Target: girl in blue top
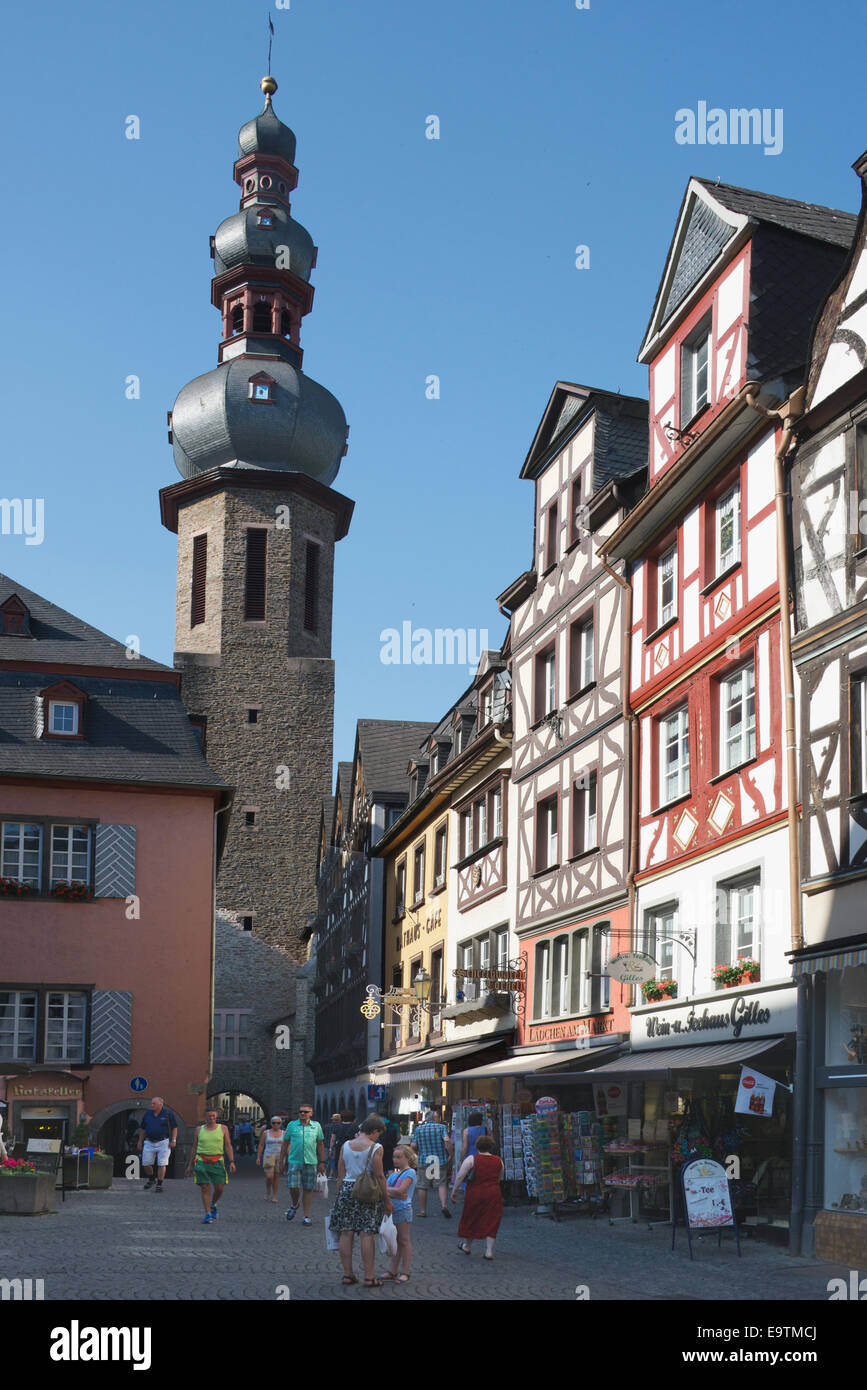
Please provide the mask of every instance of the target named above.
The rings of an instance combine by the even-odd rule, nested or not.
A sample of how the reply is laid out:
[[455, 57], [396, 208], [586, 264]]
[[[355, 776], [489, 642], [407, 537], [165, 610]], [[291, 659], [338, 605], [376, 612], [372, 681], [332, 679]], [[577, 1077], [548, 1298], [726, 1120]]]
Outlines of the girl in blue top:
[[393, 1218], [397, 1235], [397, 1247], [390, 1269], [382, 1278], [404, 1283], [409, 1282], [412, 1252], [411, 1241], [412, 1203], [417, 1179], [415, 1170], [417, 1159], [413, 1149], [399, 1145], [394, 1150], [394, 1169], [386, 1179], [393, 1205]]

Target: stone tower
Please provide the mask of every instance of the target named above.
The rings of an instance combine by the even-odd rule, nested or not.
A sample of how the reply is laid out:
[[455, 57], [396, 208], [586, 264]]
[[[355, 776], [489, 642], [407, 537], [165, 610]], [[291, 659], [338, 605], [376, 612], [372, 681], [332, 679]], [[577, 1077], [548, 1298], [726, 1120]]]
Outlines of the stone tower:
[[183, 672], [182, 691], [190, 717], [201, 724], [208, 762], [236, 788], [217, 887], [217, 905], [237, 915], [242, 926], [301, 961], [306, 954], [299, 934], [315, 907], [315, 870], [321, 801], [331, 791], [334, 667], [330, 652], [334, 545], [347, 531], [354, 504], [331, 488], [346, 449], [347, 424], [337, 399], [301, 371], [300, 325], [314, 298], [309, 276], [317, 258], [312, 238], [290, 215], [290, 196], [297, 183], [294, 134], [275, 116], [271, 99], [277, 83], [263, 78], [264, 110], [241, 129], [234, 176], [241, 189], [240, 210], [222, 222], [210, 242], [213, 261], [212, 302], [220, 310], [222, 327], [217, 366], [181, 389], [168, 420], [175, 461], [183, 480], [161, 491], [162, 523], [178, 534], [175, 666]]

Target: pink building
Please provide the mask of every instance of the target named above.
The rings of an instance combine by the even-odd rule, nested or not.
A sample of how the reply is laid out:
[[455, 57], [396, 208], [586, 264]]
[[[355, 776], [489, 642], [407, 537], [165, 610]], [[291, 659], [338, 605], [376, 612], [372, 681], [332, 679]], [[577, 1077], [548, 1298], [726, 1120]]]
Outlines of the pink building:
[[0, 576], [0, 1095], [8, 1104], [3, 1130], [22, 1142], [35, 1136], [68, 1138], [80, 1113], [91, 1117], [91, 1132], [106, 1150], [122, 1156], [128, 1124], [152, 1094], [160, 1094], [179, 1117], [181, 1144], [187, 1129], [202, 1120], [210, 1061], [213, 955], [213, 882], [218, 833], [231, 793], [203, 760], [203, 729], [193, 727], [181, 702], [177, 673], [136, 654], [39, 596]]

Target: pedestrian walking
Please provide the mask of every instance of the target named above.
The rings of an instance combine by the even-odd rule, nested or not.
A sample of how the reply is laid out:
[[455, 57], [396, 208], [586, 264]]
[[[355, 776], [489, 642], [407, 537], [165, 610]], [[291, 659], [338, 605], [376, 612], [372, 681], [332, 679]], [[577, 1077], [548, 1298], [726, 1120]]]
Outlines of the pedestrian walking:
[[475, 1157], [477, 1140], [487, 1133], [482, 1112], [471, 1112], [468, 1117], [467, 1126], [463, 1132], [460, 1159], [461, 1164], [469, 1156]]
[[290, 1190], [290, 1206], [285, 1214], [287, 1220], [293, 1220], [299, 1205], [303, 1201], [303, 1226], [312, 1225], [310, 1210], [316, 1185], [317, 1172], [325, 1174], [324, 1136], [321, 1126], [313, 1118], [312, 1105], [306, 1104], [299, 1107], [299, 1118], [286, 1126], [281, 1147], [280, 1170], [287, 1173], [287, 1184]]
[[484, 1239], [486, 1243], [485, 1260], [493, 1260], [494, 1243], [501, 1222], [503, 1207], [501, 1185], [505, 1172], [503, 1162], [497, 1154], [494, 1140], [488, 1136], [480, 1136], [476, 1142], [476, 1155], [466, 1157], [455, 1176], [451, 1197], [452, 1202], [456, 1204], [458, 1187], [466, 1180], [465, 1200], [458, 1231], [461, 1242], [458, 1249], [470, 1256], [473, 1239]]
[[426, 1218], [427, 1192], [432, 1187], [437, 1189], [443, 1216], [450, 1220], [452, 1215], [447, 1205], [448, 1166], [454, 1150], [446, 1128], [440, 1121], [440, 1110], [432, 1107], [427, 1113], [423, 1122], [417, 1126], [412, 1136], [411, 1144], [418, 1157], [419, 1218]]
[[335, 1112], [323, 1128], [326, 1157], [326, 1175], [332, 1177], [336, 1172], [336, 1165], [335, 1146], [337, 1131], [341, 1121], [340, 1112]]
[[[382, 1223], [383, 1215], [393, 1213], [393, 1205], [382, 1167], [382, 1146], [379, 1141], [384, 1126], [377, 1115], [364, 1121], [357, 1136], [343, 1143], [338, 1164], [338, 1193], [329, 1223], [331, 1231], [339, 1233], [339, 1252], [344, 1273], [342, 1281], [344, 1285], [358, 1284], [358, 1278], [353, 1274], [352, 1259], [354, 1236], [359, 1234], [364, 1275], [364, 1287], [382, 1287], [383, 1280], [374, 1276], [375, 1238]], [[363, 1176], [367, 1179], [365, 1185], [371, 1188], [374, 1200], [365, 1200], [365, 1193], [356, 1194], [356, 1185]]]
[[165, 1105], [162, 1097], [154, 1096], [150, 1102], [150, 1110], [146, 1111], [142, 1119], [137, 1148], [142, 1157], [143, 1170], [148, 1176], [143, 1190], [154, 1188], [154, 1165], [156, 1165], [156, 1192], [163, 1192], [163, 1183], [171, 1152], [176, 1147], [178, 1126], [176, 1115]]
[[340, 1114], [340, 1123], [335, 1132], [334, 1154], [335, 1172], [339, 1163], [340, 1151], [347, 1139], [355, 1138], [359, 1131], [359, 1127], [356, 1121], [354, 1111], [345, 1108]]
[[248, 1117], [241, 1122], [240, 1129], [240, 1139], [241, 1143], [240, 1152], [242, 1156], [253, 1156], [253, 1127], [252, 1123]]
[[412, 1252], [411, 1239], [412, 1205], [417, 1179], [415, 1170], [417, 1161], [414, 1151], [409, 1146], [397, 1145], [393, 1153], [394, 1169], [388, 1174], [387, 1181], [393, 1207], [393, 1218], [397, 1235], [397, 1249], [388, 1272], [382, 1278], [402, 1283], [410, 1282]]
[[198, 1128], [192, 1145], [185, 1175], [188, 1178], [193, 1171], [195, 1183], [200, 1186], [204, 1210], [203, 1225], [218, 1219], [217, 1204], [228, 1181], [226, 1159], [228, 1155], [228, 1172], [235, 1173], [234, 1153], [231, 1139], [227, 1126], [220, 1123], [217, 1109], [206, 1110], [205, 1123]]
[[280, 1165], [283, 1136], [283, 1125], [281, 1117], [275, 1116], [271, 1118], [270, 1127], [263, 1127], [260, 1136], [256, 1160], [257, 1166], [262, 1166], [266, 1183], [265, 1201], [276, 1203], [280, 1173]]

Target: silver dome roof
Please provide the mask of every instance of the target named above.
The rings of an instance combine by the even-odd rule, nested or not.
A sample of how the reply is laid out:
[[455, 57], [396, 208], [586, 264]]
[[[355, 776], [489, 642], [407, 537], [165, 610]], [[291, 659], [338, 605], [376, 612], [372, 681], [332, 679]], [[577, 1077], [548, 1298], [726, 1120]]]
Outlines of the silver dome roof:
[[281, 157], [290, 164], [294, 164], [296, 148], [296, 138], [292, 130], [277, 118], [269, 99], [260, 115], [245, 124], [240, 130], [238, 140], [239, 159], [256, 152]]
[[[341, 405], [330, 392], [283, 360], [243, 356], [221, 364], [217, 368], [191, 381], [181, 390], [174, 405], [171, 424], [175, 462], [181, 475], [187, 479], [226, 465], [304, 473], [329, 487], [336, 477], [347, 439], [347, 424]], [[264, 372], [273, 379], [273, 402], [250, 400], [250, 380]]]
[[[315, 253], [313, 240], [305, 228], [297, 222], [279, 205], [261, 203], [257, 206], [245, 207], [221, 223], [214, 236], [215, 269], [218, 275], [236, 266], [247, 264], [276, 264], [278, 247], [289, 246], [289, 264], [281, 263], [305, 281], [309, 280]], [[258, 220], [261, 211], [266, 208], [273, 222], [270, 227], [260, 226]]]

